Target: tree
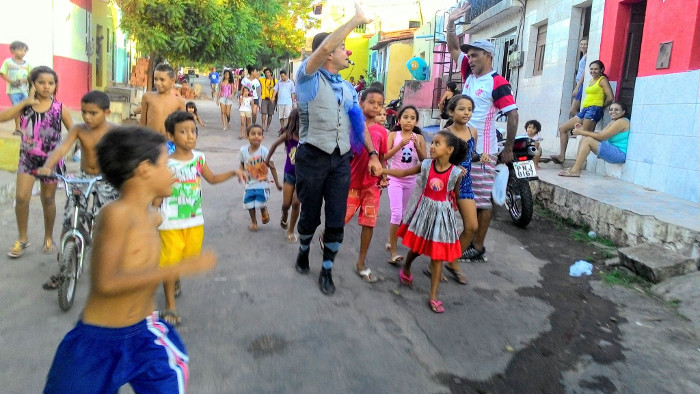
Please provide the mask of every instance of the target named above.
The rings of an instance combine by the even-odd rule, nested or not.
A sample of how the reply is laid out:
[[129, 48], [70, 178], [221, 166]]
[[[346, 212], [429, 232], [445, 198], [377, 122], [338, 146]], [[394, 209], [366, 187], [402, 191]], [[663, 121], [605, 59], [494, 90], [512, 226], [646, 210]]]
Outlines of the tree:
[[260, 50], [257, 60], [257, 64], [275, 67], [279, 66], [285, 60], [291, 58], [296, 58], [301, 54], [301, 50], [305, 43], [305, 32], [318, 26], [319, 20], [310, 17], [310, 9], [315, 0], [288, 0], [285, 11], [275, 16], [269, 23], [265, 23], [263, 29], [264, 36], [271, 38], [265, 41], [265, 46]]
[[122, 11], [121, 28], [135, 40], [139, 50], [150, 55], [154, 59], [160, 56], [175, 64], [191, 64], [198, 65], [223, 63], [231, 65], [254, 64], [263, 54], [272, 58], [282, 58], [299, 53], [299, 49], [303, 43], [303, 29], [310, 25], [309, 15], [311, 0], [116, 0]]

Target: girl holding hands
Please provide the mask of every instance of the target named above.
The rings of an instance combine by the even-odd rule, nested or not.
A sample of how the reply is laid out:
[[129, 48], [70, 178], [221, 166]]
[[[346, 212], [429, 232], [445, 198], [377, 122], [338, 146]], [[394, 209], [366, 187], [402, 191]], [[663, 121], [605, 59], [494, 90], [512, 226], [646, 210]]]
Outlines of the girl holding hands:
[[434, 313], [442, 313], [445, 309], [442, 302], [437, 299], [437, 294], [443, 263], [453, 261], [461, 255], [461, 251], [455, 215], [455, 194], [459, 193], [463, 170], [459, 165], [467, 157], [468, 147], [466, 143], [448, 131], [442, 130], [433, 137], [430, 149], [431, 159], [425, 159], [420, 165], [405, 169], [382, 169], [381, 173], [396, 177], [414, 176], [420, 174], [419, 185], [422, 192], [408, 207], [398, 230], [398, 236], [403, 237], [403, 244], [410, 248], [403, 267], [399, 272], [400, 283], [412, 287], [413, 281], [411, 266], [415, 258], [423, 254], [431, 257], [430, 268], [432, 273], [429, 306]]
[[[418, 110], [413, 106], [409, 105], [401, 108], [398, 113], [400, 130], [389, 133], [387, 145], [391, 147], [384, 157], [389, 163], [390, 168], [398, 170], [413, 168], [426, 158], [426, 144], [423, 136], [414, 132], [418, 121]], [[405, 208], [414, 189], [416, 175], [403, 177], [389, 176], [388, 190], [391, 212], [389, 241], [386, 246], [390, 253], [389, 264], [397, 264], [405, 259], [397, 251], [397, 233]]]

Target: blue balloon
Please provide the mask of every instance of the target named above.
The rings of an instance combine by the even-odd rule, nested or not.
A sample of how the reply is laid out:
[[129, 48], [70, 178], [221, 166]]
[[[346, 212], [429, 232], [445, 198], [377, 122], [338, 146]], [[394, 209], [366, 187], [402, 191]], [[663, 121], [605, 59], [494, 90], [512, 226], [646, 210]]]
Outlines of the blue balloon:
[[422, 81], [428, 80], [428, 66], [425, 60], [419, 57], [413, 57], [407, 61], [406, 65], [413, 78], [417, 80]]

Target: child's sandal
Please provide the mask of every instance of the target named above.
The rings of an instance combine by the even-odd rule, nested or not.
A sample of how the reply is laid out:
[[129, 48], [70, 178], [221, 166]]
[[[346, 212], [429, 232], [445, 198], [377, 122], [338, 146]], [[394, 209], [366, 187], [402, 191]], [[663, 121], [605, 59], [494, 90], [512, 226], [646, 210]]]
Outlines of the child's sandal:
[[408, 275], [404, 275], [403, 269], [400, 269], [399, 272], [400, 283], [405, 285], [408, 286], [413, 286], [413, 278], [412, 274]]
[[288, 217], [288, 213], [285, 213], [284, 209], [283, 211], [282, 209], [281, 216], [280, 225], [282, 229], [287, 230], [288, 226], [288, 221], [287, 223]]
[[438, 300], [430, 300], [430, 302], [429, 302], [431, 310], [435, 313], [442, 313], [446, 310], [445, 309], [442, 302]]
[[16, 241], [12, 249], [8, 252], [8, 256], [12, 258], [17, 258], [22, 256], [27, 248], [31, 245], [30, 244], [29, 242]]

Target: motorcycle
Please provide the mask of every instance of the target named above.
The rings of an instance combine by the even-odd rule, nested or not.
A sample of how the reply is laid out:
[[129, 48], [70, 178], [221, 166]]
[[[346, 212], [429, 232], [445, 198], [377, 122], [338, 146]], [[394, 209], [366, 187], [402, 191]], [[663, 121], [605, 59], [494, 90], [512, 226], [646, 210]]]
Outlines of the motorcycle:
[[402, 98], [398, 98], [389, 102], [386, 108], [387, 117], [386, 118], [386, 127], [389, 131], [393, 131], [397, 123], [398, 110], [402, 104]]
[[[526, 135], [522, 136], [516, 136], [513, 146], [513, 162], [508, 164], [509, 174], [506, 190], [506, 195], [505, 206], [509, 213], [514, 223], [519, 227], [524, 228], [530, 223], [533, 213], [533, 199], [529, 183], [531, 180], [539, 180], [533, 160], [537, 151], [533, 140]], [[501, 130], [497, 130], [498, 147], [498, 163], [502, 163], [501, 157], [505, 143], [505, 139]]]
[[179, 84], [189, 84], [189, 75], [181, 73], [178, 75], [177, 82]]

